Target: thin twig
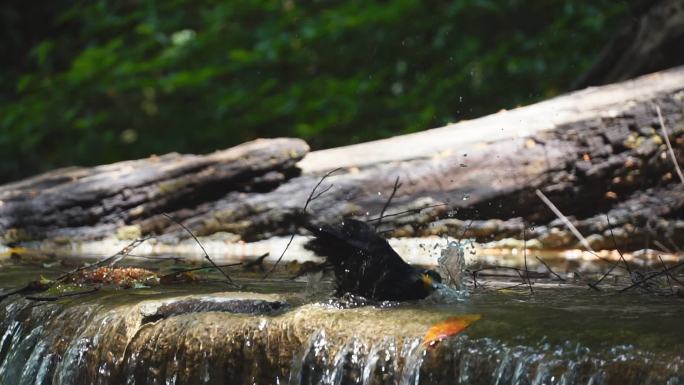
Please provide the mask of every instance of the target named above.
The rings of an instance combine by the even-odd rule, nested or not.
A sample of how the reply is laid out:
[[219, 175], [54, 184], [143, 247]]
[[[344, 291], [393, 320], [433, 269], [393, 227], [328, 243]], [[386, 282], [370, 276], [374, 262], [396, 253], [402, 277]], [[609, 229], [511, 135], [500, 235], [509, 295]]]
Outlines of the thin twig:
[[670, 254], [673, 252], [659, 241], [657, 240], [656, 240], [653, 242], [655, 246], [659, 247], [663, 252], [670, 253]]
[[30, 290], [29, 289], [28, 285], [23, 287], [11, 289], [7, 291], [1, 292], [0, 293], [0, 301], [1, 301], [10, 296], [15, 294], [19, 294], [28, 290]]
[[612, 264], [610, 271], [616, 267], [624, 268], [621, 266], [619, 266], [619, 261], [615, 263], [604, 258], [598, 255], [590, 246], [586, 239], [576, 228], [569, 220], [541, 191], [537, 189], [536, 192], [537, 196], [547, 205], [575, 236], [585, 248], [588, 252], [598, 259], [605, 262]]
[[672, 146], [670, 142], [669, 137], [668, 131], [664, 123], [664, 119], [663, 119], [659, 105], [656, 105], [656, 110], [658, 115], [659, 121], [664, 138], [671, 158], [681, 182], [684, 184], [684, 176], [679, 166]]
[[[600, 291], [598, 285], [619, 265], [619, 261], [618, 263], [613, 264], [597, 281], [592, 283], [588, 283], [588, 286], [596, 290]], [[631, 278], [631, 273], [630, 276]]]
[[75, 274], [84, 270], [89, 270], [97, 268], [109, 263], [110, 266], [112, 266], [128, 255], [137, 247], [143, 243], [147, 240], [151, 238], [151, 236], [147, 236], [147, 237], [136, 239], [128, 244], [118, 252], [102, 260], [92, 264], [79, 267], [56, 278], [54, 281], [61, 281]]
[[682, 251], [676, 243], [670, 237], [666, 235], [665, 237], [676, 252], [680, 252]]
[[336, 168], [326, 173], [319, 181], [314, 187], [306, 201], [302, 211], [306, 211], [306, 210], [311, 202], [317, 199], [324, 193], [328, 191], [332, 188], [332, 185], [327, 188], [322, 192], [316, 195], [314, 195], [319, 186], [321, 185], [323, 181], [334, 173], [342, 169], [340, 168]]
[[[620, 261], [624, 263], [626, 271], [628, 272], [630, 279], [634, 282], [631, 270], [627, 262], [618, 248], [617, 243], [612, 230], [612, 225], [610, 222], [609, 216], [606, 214], [607, 223], [614, 243], [615, 248], [618, 253], [620, 257]], [[600, 291], [599, 284], [619, 265], [619, 261], [611, 265], [611, 267], [594, 283], [588, 283], [588, 286], [593, 289]]]
[[92, 289], [81, 291], [62, 294], [55, 296], [47, 296], [43, 297], [37, 296], [26, 296], [25, 298], [29, 300], [38, 301], [56, 301], [64, 298], [83, 295], [90, 294], [99, 290], [98, 288], [92, 288]]
[[401, 186], [399, 182], [400, 179], [398, 175], [395, 180], [393, 188], [391, 193], [389, 197], [385, 203], [381, 211], [376, 224], [375, 223], [375, 228], [376, 232], [377, 230], [382, 223], [382, 219], [384, 218], [384, 214], [386, 210], [389, 206], [397, 191]]
[[463, 230], [459, 238], [458, 237], [458, 242], [460, 245], [461, 240], [464, 239], [466, 234], [470, 229], [473, 222], [473, 219], [470, 219], [467, 225]]
[[593, 283], [590, 282], [586, 284], [592, 289], [596, 291], [601, 291], [601, 289]]
[[317, 199], [324, 194], [334, 187], [335, 186], [331, 184], [326, 188], [317, 194], [315, 196], [311, 197], [310, 201], [313, 201]]
[[[212, 266], [202, 266], [200, 267], [185, 269], [180, 270], [169, 273], [162, 276], [160, 278], [172, 277], [177, 275], [201, 270], [210, 269], [216, 269], [216, 267]], [[231, 267], [238, 266], [242, 265], [242, 261], [237, 263], [228, 264], [222, 265], [218, 265], [216, 266], [222, 268], [227, 267]]]
[[[523, 280], [522, 285], [528, 284], [531, 290], [531, 284], [527, 281], [525, 277], [521, 271], [518, 271], [518, 273], [519, 277]], [[531, 295], [532, 293], [533, 295], [533, 291], [531, 291]]]
[[517, 284], [505, 287], [495, 289], [497, 290], [495, 291], [508, 290], [513, 289], [518, 287], [526, 285], [526, 283], [519, 283]]
[[682, 266], [684, 266], [684, 262], [680, 262], [670, 267], [643, 279], [640, 280], [636, 282], [629, 286], [619, 290], [620, 293], [624, 292], [633, 288], [639, 286], [648, 281], [652, 279], [663, 275]]
[[[332, 185], [325, 189], [320, 193], [316, 195], [316, 191], [323, 181], [331, 175], [338, 171], [342, 168], [337, 168], [328, 172], [320, 178], [317, 184], [316, 184], [307, 198], [302, 211], [304, 213], [306, 213], [306, 210], [311, 202], [317, 199], [324, 193], [328, 191], [332, 188]], [[290, 237], [284, 249], [279, 257], [271, 268], [261, 279], [265, 279], [269, 277], [273, 272], [281, 261], [294, 239], [295, 233], [293, 232]]]
[[618, 253], [620, 257], [620, 259], [624, 264], [627, 271], [630, 275], [630, 279], [632, 273], [631, 269], [629, 265], [623, 255], [619, 249], [617, 242], [612, 229], [612, 225], [608, 214], [606, 214], [606, 219], [608, 224], [609, 232], [610, 232], [615, 249]]
[[262, 272], [265, 270], [264, 265], [263, 263], [265, 259], [265, 258], [271, 253], [267, 252], [253, 260], [244, 263], [243, 269], [246, 270], [253, 269], [251, 268], [258, 267]]
[[219, 267], [211, 258], [202, 244], [192, 231], [180, 222], [174, 219], [166, 213], [162, 213], [166, 218], [180, 226], [184, 230], [191, 236], [200, 247], [204, 254], [205, 259], [207, 259], [211, 265], [219, 271], [227, 280], [230, 284], [236, 287], [240, 287], [236, 284], [235, 284], [228, 274]]
[[480, 274], [480, 272], [488, 270], [498, 270], [496, 269], [510, 270], [514, 271], [519, 274], [521, 272], [537, 273], [515, 267], [509, 266], [494, 265], [490, 265], [488, 266], [483, 266], [477, 269], [471, 271], [474, 273], [485, 276], [484, 274]]
[[531, 281], [529, 276], [529, 272], [527, 263], [526, 242], [526, 226], [524, 222], [523, 223], [523, 248], [524, 258], [525, 274], [530, 291], [531, 294], [534, 294], [534, 290], [533, 290]]
[[550, 201], [538, 188], [536, 191], [536, 194], [554, 213], [568, 228], [575, 236], [581, 243], [585, 248], [593, 253], [596, 253], [591, 247], [586, 239], [577, 229], [563, 213]]
[[549, 265], [539, 257], [537, 255], [535, 258], [546, 267], [549, 272], [555, 276], [561, 281], [565, 282], [566, 280], [560, 276], [560, 275], [553, 271]]
[[670, 278], [670, 274], [671, 273], [667, 272], [667, 268], [663, 260], [660, 255], [658, 257], [663, 267], [664, 271], [666, 271], [666, 275], [667, 281], [671, 294], [673, 295], [675, 294]]
[[[440, 203], [438, 204], [430, 205], [420, 208], [411, 209], [392, 214], [384, 215], [383, 218], [387, 218], [392, 217], [408, 214], [418, 213], [423, 210], [433, 208], [445, 206], [448, 206], [448, 203]], [[380, 220], [379, 216], [378, 218], [367, 219], [366, 222], [372, 222]]]

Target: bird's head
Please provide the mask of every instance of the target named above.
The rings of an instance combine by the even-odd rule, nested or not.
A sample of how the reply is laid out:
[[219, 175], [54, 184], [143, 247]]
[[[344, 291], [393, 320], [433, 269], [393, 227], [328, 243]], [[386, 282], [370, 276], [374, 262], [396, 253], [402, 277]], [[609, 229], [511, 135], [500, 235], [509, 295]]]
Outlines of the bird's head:
[[419, 270], [420, 276], [421, 289], [425, 291], [426, 293], [430, 293], [437, 289], [438, 285], [442, 283], [442, 279], [439, 273], [433, 270], [425, 269]]

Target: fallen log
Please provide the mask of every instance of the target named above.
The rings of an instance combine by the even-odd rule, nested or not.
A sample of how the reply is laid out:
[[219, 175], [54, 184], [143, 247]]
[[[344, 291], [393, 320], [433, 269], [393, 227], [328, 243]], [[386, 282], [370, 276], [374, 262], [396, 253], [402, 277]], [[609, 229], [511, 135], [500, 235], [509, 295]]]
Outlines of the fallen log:
[[[676, 158], [684, 158], [684, 66], [621, 83], [579, 91], [525, 107], [414, 134], [306, 154], [307, 146], [298, 140], [256, 141], [209, 156], [172, 155], [87, 169], [60, 170], [0, 188], [0, 229], [6, 242], [30, 239], [92, 239], [130, 230], [132, 234], [170, 234], [174, 237], [186, 237], [159, 214], [166, 211], [200, 236], [227, 231], [247, 242], [295, 232], [294, 218], [321, 175], [337, 167], [343, 168], [324, 182], [335, 186], [309, 205], [309, 210], [321, 223], [349, 215], [366, 221], [380, 213], [398, 175], [402, 183], [380, 228], [392, 236], [419, 236], [435, 234], [461, 235], [469, 222], [473, 220], [468, 235], [483, 241], [522, 236], [523, 222], [531, 227], [526, 231], [530, 246], [561, 248], [575, 246], [577, 241], [534, 193], [538, 188], [598, 247], [613, 248], [605, 215], [609, 214], [616, 238], [623, 248], [642, 248], [648, 242], [673, 243], [683, 232], [684, 186], [678, 181], [660, 129], [655, 106], [660, 106]], [[405, 210], [416, 210], [403, 215], [392, 215]]]
[[642, 248], [656, 240], [669, 245], [683, 234], [684, 188], [677, 178], [660, 130], [655, 106], [661, 107], [677, 159], [684, 157], [683, 116], [684, 110], [684, 67], [630, 81], [573, 93], [530, 106], [415, 134], [311, 153], [299, 163], [304, 174], [268, 193], [233, 197], [208, 204], [202, 214], [188, 220], [193, 230], [206, 234], [218, 231], [237, 233], [249, 241], [293, 231], [290, 220], [322, 173], [337, 167], [344, 168], [326, 180], [335, 187], [310, 205], [310, 209], [322, 223], [347, 215], [369, 220], [380, 212], [398, 175], [404, 184], [393, 199], [393, 207], [387, 214], [431, 206], [442, 201], [448, 205], [428, 208], [412, 215], [390, 216], [382, 222], [392, 236], [461, 235], [469, 222], [473, 220], [469, 234], [482, 241], [522, 236], [522, 223], [528, 223], [528, 236], [537, 240], [529, 244], [547, 248], [577, 247], [577, 241], [534, 192], [539, 189], [573, 220], [595, 248], [615, 248], [605, 215], [609, 214], [620, 248]]
[[[205, 155], [183, 155], [175, 153], [91, 168], [73, 168], [61, 169], [0, 187], [0, 230], [6, 243], [30, 240], [53, 239], [95, 239], [126, 230], [139, 234], [141, 230], [125, 226], [160, 217], [163, 212], [175, 213], [181, 219], [185, 211], [197, 204], [220, 199], [228, 193], [236, 191], [258, 193], [269, 191], [300, 172], [294, 165], [309, 151], [305, 142], [295, 139], [274, 139], [249, 142], [233, 148]], [[145, 231], [163, 231], [172, 222], [158, 219], [156, 227]]]

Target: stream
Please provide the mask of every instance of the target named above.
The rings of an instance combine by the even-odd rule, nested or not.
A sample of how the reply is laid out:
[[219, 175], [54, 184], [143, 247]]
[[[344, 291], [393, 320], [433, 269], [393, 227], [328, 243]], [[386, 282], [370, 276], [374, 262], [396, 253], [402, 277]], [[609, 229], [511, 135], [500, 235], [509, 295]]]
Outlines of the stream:
[[[290, 280], [281, 274], [263, 282], [256, 273], [232, 274], [243, 287], [239, 291], [219, 282], [166, 285], [123, 290], [104, 289], [92, 294], [51, 301], [35, 301], [14, 294], [0, 302], [0, 385], [157, 384], [495, 384], [503, 385], [544, 384], [684, 384], [684, 301], [676, 296], [658, 296], [633, 290], [619, 295], [616, 290], [593, 291], [582, 285], [561, 285], [552, 280], [536, 280], [533, 295], [525, 285], [497, 290], [482, 279], [478, 288], [456, 298], [436, 295], [421, 301], [367, 305], [331, 299], [331, 280]], [[32, 279], [59, 275], [54, 270], [18, 262], [0, 265], [0, 289], [15, 288]], [[423, 336], [431, 326], [450, 317], [474, 314], [482, 317], [463, 332], [433, 344], [423, 344]]]

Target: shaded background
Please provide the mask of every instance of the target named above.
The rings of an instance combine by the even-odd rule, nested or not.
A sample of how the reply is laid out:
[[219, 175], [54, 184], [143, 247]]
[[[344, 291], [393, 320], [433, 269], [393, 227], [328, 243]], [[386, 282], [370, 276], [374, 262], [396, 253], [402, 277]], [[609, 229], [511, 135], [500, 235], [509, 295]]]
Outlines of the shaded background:
[[472, 0], [438, 1], [398, 0], [377, 2], [361, 1], [200, 1], [178, 0], [156, 1], [11, 1], [0, 7], [0, 58], [0, 183], [60, 166], [98, 164], [174, 151], [199, 153], [227, 147], [257, 137], [294, 136], [304, 138], [316, 149], [347, 144], [421, 130], [543, 99], [569, 90], [588, 71], [618, 30], [643, 10], [628, 1], [602, 0]]

